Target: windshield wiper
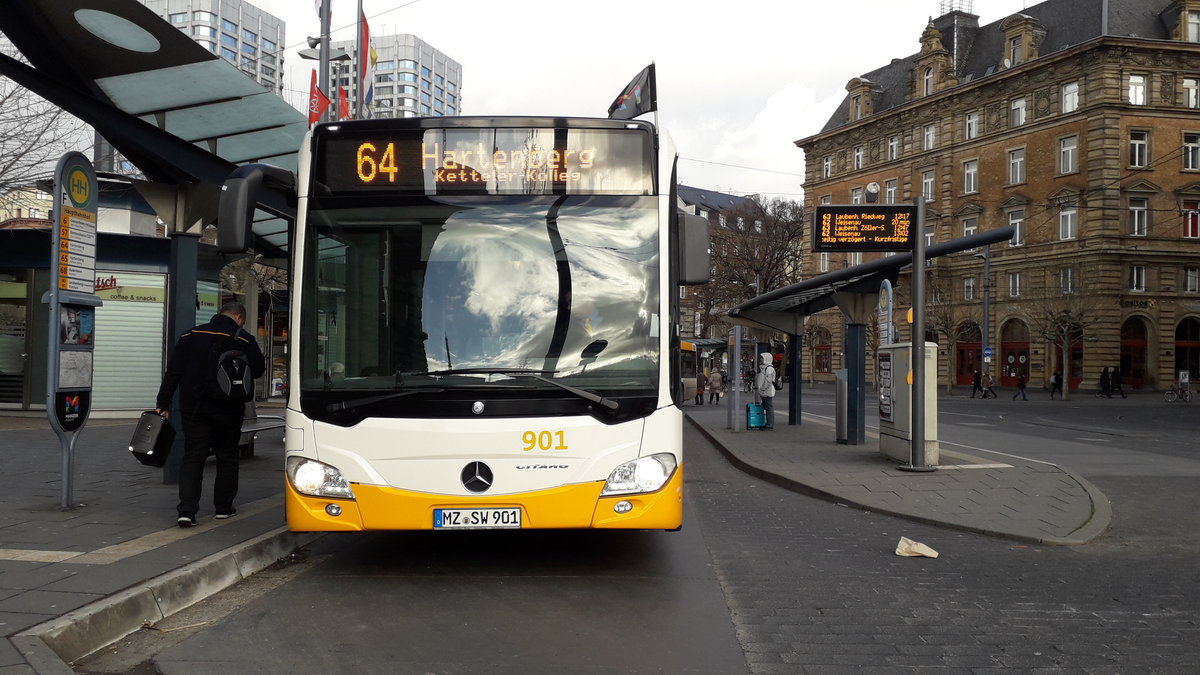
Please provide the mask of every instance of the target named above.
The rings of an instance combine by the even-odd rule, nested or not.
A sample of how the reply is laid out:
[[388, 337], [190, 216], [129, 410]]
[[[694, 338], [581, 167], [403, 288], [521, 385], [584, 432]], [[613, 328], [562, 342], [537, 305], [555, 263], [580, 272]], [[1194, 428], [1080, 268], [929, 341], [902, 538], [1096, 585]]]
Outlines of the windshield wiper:
[[397, 398], [406, 396], [420, 392], [427, 393], [437, 393], [445, 390], [442, 389], [432, 389], [425, 388], [421, 389], [414, 389], [367, 397], [336, 402], [326, 405], [327, 412], [338, 412]]
[[564, 390], [586, 400], [596, 403], [614, 411], [618, 410], [619, 406], [618, 402], [588, 391], [567, 385], [549, 378], [543, 377], [537, 374], [531, 373], [524, 373], [524, 376], [546, 383]]
[[474, 367], [472, 368], [450, 368], [441, 370], [431, 371], [411, 372], [403, 373], [403, 375], [424, 376], [432, 376], [466, 374], [520, 374], [524, 375], [535, 374], [553, 374], [557, 372], [553, 370], [534, 369], [526, 368], [506, 368]]

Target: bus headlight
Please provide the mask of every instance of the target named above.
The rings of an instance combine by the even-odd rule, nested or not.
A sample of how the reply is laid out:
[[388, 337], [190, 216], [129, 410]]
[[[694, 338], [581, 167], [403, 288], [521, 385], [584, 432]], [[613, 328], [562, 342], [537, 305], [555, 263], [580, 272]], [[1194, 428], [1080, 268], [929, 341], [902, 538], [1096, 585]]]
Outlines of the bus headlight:
[[288, 458], [286, 464], [286, 472], [291, 485], [300, 493], [312, 496], [349, 499], [354, 499], [354, 494], [348, 482], [336, 468], [327, 464], [306, 458], [292, 456]]
[[608, 478], [602, 492], [602, 496], [653, 492], [662, 488], [672, 476], [677, 466], [676, 456], [669, 453], [658, 453], [622, 464], [613, 471]]

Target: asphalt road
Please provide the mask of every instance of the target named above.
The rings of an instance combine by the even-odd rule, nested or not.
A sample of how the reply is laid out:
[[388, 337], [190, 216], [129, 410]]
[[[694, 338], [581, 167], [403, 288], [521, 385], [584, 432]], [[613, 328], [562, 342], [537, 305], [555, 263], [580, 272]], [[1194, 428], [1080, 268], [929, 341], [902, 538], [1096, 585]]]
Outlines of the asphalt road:
[[[301, 557], [285, 563], [76, 668], [80, 672], [181, 673], [279, 672], [452, 673], [777, 673], [921, 670], [926, 669], [1193, 673], [1200, 669], [1200, 491], [1196, 491], [1196, 451], [1163, 439], [1191, 425], [1186, 411], [1149, 408], [1135, 415], [1157, 421], [1121, 426], [1113, 409], [1045, 403], [965, 400], [943, 404], [942, 440], [1053, 461], [1060, 456], [1089, 461], [1086, 469], [1071, 465], [1106, 491], [1117, 513], [1110, 531], [1085, 547], [1040, 547], [929, 527], [804, 497], [749, 477], [730, 467], [699, 434], [687, 428], [687, 524], [681, 533], [413, 533], [326, 537]], [[937, 549], [938, 559], [896, 557], [893, 550], [902, 534]], [[813, 392], [804, 407], [820, 414], [820, 392]]]

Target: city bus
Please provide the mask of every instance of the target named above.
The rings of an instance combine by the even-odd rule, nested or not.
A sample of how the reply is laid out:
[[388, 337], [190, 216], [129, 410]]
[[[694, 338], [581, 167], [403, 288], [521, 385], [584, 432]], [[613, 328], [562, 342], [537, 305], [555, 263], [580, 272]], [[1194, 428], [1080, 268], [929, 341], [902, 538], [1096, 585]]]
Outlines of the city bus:
[[263, 164], [240, 167], [223, 186], [218, 226], [220, 247], [224, 252], [246, 251], [253, 213], [266, 191], [288, 190], [297, 207], [290, 237], [291, 300], [284, 467], [287, 523], [292, 531], [340, 531], [569, 528], [678, 530], [682, 524], [683, 483], [682, 424], [679, 395], [678, 285], [708, 281], [707, 223], [675, 207], [675, 150], [668, 137], [648, 122], [577, 118], [433, 117], [319, 124], [304, 138], [296, 175]]

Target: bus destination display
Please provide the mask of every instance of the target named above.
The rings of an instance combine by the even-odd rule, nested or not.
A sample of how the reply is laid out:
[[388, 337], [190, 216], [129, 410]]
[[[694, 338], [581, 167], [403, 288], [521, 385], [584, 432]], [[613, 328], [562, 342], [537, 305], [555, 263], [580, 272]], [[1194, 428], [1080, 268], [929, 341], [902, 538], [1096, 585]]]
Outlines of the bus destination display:
[[644, 134], [575, 129], [556, 140], [554, 129], [474, 129], [431, 131], [417, 130], [326, 136], [320, 143], [317, 167], [319, 181], [335, 193], [375, 190], [430, 194], [459, 193], [490, 194], [646, 194], [652, 187]]
[[883, 205], [867, 204], [863, 205], [825, 205], [816, 207], [816, 214], [814, 218], [813, 250], [820, 252], [836, 251], [859, 252], [903, 252], [912, 250], [917, 217], [915, 205], [887, 204]]

